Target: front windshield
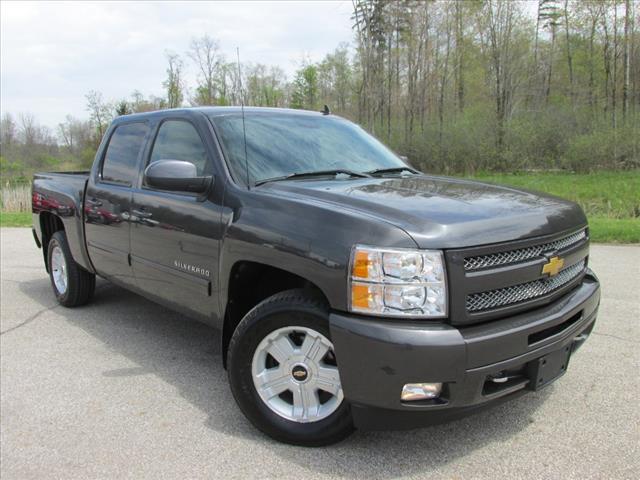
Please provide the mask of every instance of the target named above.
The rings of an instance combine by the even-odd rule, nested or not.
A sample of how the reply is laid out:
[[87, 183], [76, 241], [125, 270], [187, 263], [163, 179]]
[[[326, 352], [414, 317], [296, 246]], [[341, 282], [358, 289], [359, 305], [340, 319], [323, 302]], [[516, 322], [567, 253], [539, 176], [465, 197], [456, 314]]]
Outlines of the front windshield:
[[[378, 141], [355, 124], [337, 117], [328, 116], [280, 113], [247, 112], [245, 116], [248, 167], [251, 183], [292, 174], [314, 172], [338, 169], [364, 172], [379, 169], [406, 167], [403, 161]], [[234, 176], [238, 180], [246, 183], [246, 172], [242, 117], [240, 113], [210, 115]]]

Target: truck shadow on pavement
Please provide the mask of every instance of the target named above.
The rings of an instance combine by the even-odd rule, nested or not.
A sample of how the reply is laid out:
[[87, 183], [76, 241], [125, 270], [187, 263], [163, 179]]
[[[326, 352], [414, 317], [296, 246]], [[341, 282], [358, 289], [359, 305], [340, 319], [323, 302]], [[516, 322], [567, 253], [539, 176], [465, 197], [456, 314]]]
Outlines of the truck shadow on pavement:
[[[438, 468], [489, 444], [510, 442], [533, 422], [535, 412], [552, 392], [553, 387], [522, 397], [469, 417], [446, 424], [411, 431], [397, 432], [359, 432], [337, 445], [317, 449], [296, 447], [280, 444], [261, 434], [246, 420], [235, 404], [220, 357], [220, 335], [211, 327], [191, 321], [137, 295], [98, 279], [96, 294], [91, 304], [77, 309], [56, 308], [56, 314], [101, 342], [116, 354], [126, 356], [137, 367], [103, 371], [105, 381], [143, 375], [155, 375], [175, 388], [184, 399], [207, 415], [207, 426], [217, 432], [242, 438], [248, 443], [247, 452], [254, 444], [285, 461], [299, 466], [301, 474], [307, 469], [323, 474], [344, 477], [382, 479], [421, 473], [437, 473]], [[48, 308], [54, 303], [48, 278], [21, 282], [21, 292]], [[203, 437], [197, 442], [208, 442]]]

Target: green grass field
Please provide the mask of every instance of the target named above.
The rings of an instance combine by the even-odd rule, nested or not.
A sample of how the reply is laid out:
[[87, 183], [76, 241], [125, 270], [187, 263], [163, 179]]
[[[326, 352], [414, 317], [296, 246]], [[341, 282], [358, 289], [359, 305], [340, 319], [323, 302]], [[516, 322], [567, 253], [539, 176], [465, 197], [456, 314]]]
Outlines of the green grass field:
[[31, 212], [0, 212], [0, 227], [27, 227], [31, 226], [32, 218]]
[[[578, 202], [583, 207], [589, 219], [592, 241], [612, 243], [640, 243], [640, 170], [622, 172], [601, 172], [589, 174], [541, 173], [505, 174], [480, 174], [472, 177], [479, 180], [549, 193]], [[31, 225], [31, 212], [0, 212], [0, 227], [25, 227]]]

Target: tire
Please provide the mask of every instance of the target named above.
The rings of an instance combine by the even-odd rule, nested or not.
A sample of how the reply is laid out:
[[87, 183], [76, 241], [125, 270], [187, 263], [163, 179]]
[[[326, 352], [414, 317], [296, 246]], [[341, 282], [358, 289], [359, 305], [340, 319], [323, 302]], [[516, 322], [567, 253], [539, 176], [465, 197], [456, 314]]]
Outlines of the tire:
[[[321, 446], [339, 442], [354, 431], [350, 407], [343, 394], [337, 371], [337, 364], [330, 339], [328, 308], [322, 299], [304, 290], [289, 290], [269, 297], [252, 309], [242, 320], [232, 335], [228, 352], [228, 375], [233, 395], [241, 410], [254, 426], [274, 439], [286, 443], [303, 446]], [[266, 381], [264, 375], [276, 375], [270, 372], [278, 372], [276, 380]], [[283, 345], [288, 341], [286, 348], [275, 347], [277, 341]], [[291, 351], [288, 347], [293, 347], [293, 354], [284, 354]], [[269, 388], [276, 381], [281, 384]], [[330, 386], [326, 391], [318, 387]], [[263, 370], [262, 361], [267, 363]]]
[[66, 307], [74, 307], [86, 304], [92, 298], [95, 288], [95, 275], [87, 271], [78, 265], [74, 260], [71, 254], [66, 235], [64, 231], [57, 231], [52, 236], [47, 247], [47, 264], [53, 290], [57, 300], [60, 304]]

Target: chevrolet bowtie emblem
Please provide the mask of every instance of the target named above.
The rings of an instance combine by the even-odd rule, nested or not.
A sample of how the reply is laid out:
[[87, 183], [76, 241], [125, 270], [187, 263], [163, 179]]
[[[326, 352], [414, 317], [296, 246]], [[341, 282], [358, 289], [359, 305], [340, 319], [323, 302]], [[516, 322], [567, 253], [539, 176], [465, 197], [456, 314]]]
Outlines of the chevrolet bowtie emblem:
[[542, 270], [542, 274], [547, 274], [551, 277], [557, 275], [564, 265], [564, 260], [561, 258], [556, 256], [549, 259], [548, 263], [544, 264]]

